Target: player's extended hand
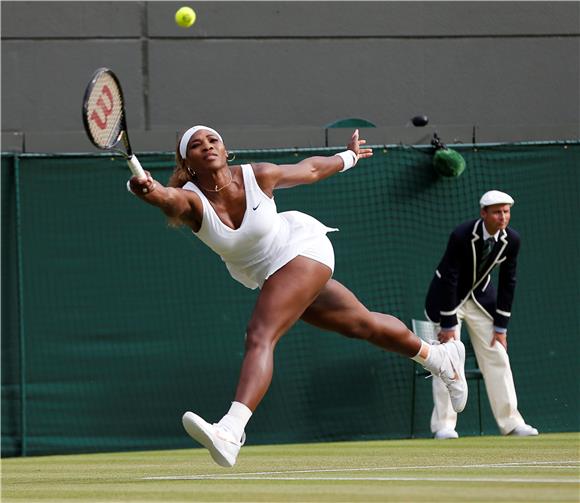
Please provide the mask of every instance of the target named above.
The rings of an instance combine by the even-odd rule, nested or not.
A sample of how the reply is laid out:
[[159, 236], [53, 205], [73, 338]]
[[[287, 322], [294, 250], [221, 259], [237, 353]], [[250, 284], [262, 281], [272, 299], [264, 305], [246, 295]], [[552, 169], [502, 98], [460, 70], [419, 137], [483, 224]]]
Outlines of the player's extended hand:
[[503, 333], [497, 332], [494, 331], [494, 335], [491, 342], [490, 346], [492, 346], [493, 347], [496, 342], [500, 343], [504, 348], [507, 352], [507, 333]]
[[155, 188], [156, 183], [149, 171], [145, 171], [146, 177], [144, 180], [135, 176], [132, 177], [129, 182], [130, 188], [133, 193], [137, 195], [142, 195], [147, 194], [152, 192]]
[[359, 131], [360, 130], [356, 129], [353, 134], [350, 141], [347, 146], [347, 149], [352, 150], [356, 154], [358, 159], [366, 158], [371, 157], [373, 153], [371, 148], [361, 148], [361, 144], [362, 145], [366, 144], [366, 140], [362, 139], [359, 139]]

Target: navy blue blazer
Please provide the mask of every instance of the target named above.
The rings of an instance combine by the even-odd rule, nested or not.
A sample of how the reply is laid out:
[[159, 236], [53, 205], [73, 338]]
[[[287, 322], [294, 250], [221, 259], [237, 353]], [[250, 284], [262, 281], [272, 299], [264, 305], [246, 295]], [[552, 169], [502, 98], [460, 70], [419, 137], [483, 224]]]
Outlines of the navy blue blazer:
[[[431, 321], [439, 323], [443, 329], [457, 325], [457, 309], [469, 298], [473, 299], [494, 322], [494, 326], [506, 328], [509, 321], [516, 283], [517, 256], [520, 248], [520, 238], [518, 233], [511, 228], [501, 231], [498, 239], [480, 273], [477, 271], [481, 260], [483, 241], [483, 221], [479, 219], [466, 222], [454, 229], [450, 236], [445, 253], [430, 284], [426, 299], [426, 314]], [[499, 271], [497, 292], [491, 281], [490, 271], [499, 264]]]

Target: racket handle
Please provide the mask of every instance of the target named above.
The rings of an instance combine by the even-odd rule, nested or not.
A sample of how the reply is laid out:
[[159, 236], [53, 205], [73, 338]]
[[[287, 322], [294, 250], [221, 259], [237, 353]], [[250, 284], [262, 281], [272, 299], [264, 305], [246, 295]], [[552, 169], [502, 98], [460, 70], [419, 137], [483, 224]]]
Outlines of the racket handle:
[[146, 175], [139, 161], [135, 155], [132, 155], [127, 161], [129, 167], [134, 176], [141, 179], [145, 179]]

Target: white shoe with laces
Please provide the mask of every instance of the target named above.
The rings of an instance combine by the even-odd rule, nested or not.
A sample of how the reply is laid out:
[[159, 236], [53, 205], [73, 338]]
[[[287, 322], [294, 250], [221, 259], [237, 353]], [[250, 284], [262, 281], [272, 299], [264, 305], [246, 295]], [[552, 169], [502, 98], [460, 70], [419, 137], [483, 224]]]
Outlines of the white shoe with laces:
[[452, 406], [455, 412], [459, 413], [464, 410], [468, 396], [468, 388], [465, 376], [464, 368], [465, 362], [465, 345], [459, 340], [452, 340], [442, 344], [433, 344], [430, 348], [431, 351], [443, 351], [440, 365], [436, 368], [425, 368], [434, 375], [442, 379], [449, 392]]
[[245, 442], [245, 432], [242, 436], [241, 440], [237, 441], [231, 432], [216, 424], [212, 424], [208, 423], [200, 417], [193, 413], [188, 411], [182, 416], [182, 423], [188, 435], [208, 449], [214, 461], [219, 465], [223, 467], [234, 467], [241, 447]]
[[514, 436], [535, 436], [539, 435], [539, 433], [537, 429], [527, 424], [523, 424], [518, 426], [507, 435]]

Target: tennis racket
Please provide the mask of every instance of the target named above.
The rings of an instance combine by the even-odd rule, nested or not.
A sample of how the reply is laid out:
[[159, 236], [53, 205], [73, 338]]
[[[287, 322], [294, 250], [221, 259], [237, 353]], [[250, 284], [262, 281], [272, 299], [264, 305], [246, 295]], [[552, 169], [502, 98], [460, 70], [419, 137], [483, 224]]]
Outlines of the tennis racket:
[[[127, 130], [123, 93], [120, 83], [116, 75], [109, 68], [99, 68], [92, 77], [85, 91], [83, 102], [83, 121], [86, 132], [91, 142], [99, 149], [113, 151], [120, 154], [125, 158], [132, 173], [139, 178], [145, 179], [146, 175], [139, 161], [132, 151]], [[123, 144], [124, 150], [119, 148]]]

